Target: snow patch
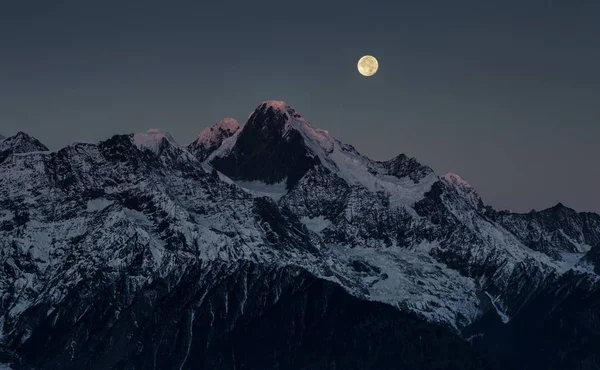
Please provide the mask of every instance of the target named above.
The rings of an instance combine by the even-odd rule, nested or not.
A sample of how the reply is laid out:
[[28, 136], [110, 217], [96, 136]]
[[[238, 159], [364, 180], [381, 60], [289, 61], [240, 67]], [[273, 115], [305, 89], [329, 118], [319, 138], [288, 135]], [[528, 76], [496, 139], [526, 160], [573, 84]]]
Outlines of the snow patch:
[[[431, 322], [450, 324], [455, 328], [459, 328], [472, 321], [480, 315], [479, 301], [475, 293], [475, 283], [472, 279], [468, 278], [436, 261], [431, 257], [420, 252], [397, 248], [382, 249], [358, 247], [353, 248], [338, 246], [331, 249], [335, 254], [337, 262], [333, 267], [343, 276], [344, 264], [352, 266], [359, 262], [357, 267], [344, 267], [357, 269], [362, 283], [369, 292], [367, 299], [389, 303], [404, 310], [415, 313]], [[432, 248], [436, 245], [423, 245], [424, 248]]]
[[151, 222], [147, 217], [146, 215], [141, 212], [134, 210], [126, 208], [124, 208], [123, 211], [125, 215], [126, 216], [133, 221], [141, 225], [146, 225], [151, 224]]
[[303, 216], [300, 221], [310, 230], [317, 233], [320, 233], [325, 229], [331, 225], [331, 221], [327, 220], [323, 216], [319, 216], [314, 218], [310, 218], [306, 216]]
[[96, 199], [88, 200], [87, 204], [87, 208], [86, 211], [91, 213], [92, 212], [102, 211], [104, 209], [108, 207], [113, 204], [113, 201], [108, 200], [103, 198], [98, 198]]
[[234, 183], [248, 193], [254, 196], [258, 197], [265, 196], [273, 199], [277, 201], [287, 193], [286, 184], [286, 178], [280, 182], [273, 184], [267, 184], [263, 182], [259, 181], [235, 181]]
[[557, 262], [560, 270], [565, 271], [573, 270], [584, 273], [589, 273], [593, 275], [595, 274], [595, 266], [589, 261], [585, 260], [586, 253], [579, 253], [561, 252], [561, 261]]
[[498, 303], [497, 305], [498, 298], [493, 298], [487, 291], [483, 292], [487, 295], [490, 300], [491, 303], [496, 311], [500, 317], [503, 323], [506, 324], [510, 321], [510, 317], [507, 315], [500, 309]]

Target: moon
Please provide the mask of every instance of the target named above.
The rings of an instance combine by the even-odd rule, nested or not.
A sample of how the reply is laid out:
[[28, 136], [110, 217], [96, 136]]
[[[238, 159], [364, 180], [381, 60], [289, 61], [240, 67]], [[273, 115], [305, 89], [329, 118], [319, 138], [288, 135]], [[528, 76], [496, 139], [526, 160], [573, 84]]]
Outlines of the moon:
[[378, 62], [376, 58], [370, 55], [365, 55], [359, 59], [357, 66], [359, 73], [363, 75], [368, 77], [373, 76], [377, 72], [378, 68]]

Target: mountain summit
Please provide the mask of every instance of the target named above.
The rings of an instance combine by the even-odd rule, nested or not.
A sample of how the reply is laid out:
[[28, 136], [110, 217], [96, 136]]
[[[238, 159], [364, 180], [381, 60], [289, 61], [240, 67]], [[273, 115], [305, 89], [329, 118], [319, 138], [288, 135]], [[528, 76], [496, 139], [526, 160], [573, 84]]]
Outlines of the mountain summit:
[[161, 147], [166, 144], [178, 145], [171, 135], [171, 134], [159, 128], [153, 128], [142, 133], [134, 134], [133, 139], [134, 143], [140, 148], [146, 148], [154, 152], [159, 152]]
[[415, 198], [423, 195], [435, 180], [435, 176], [429, 168], [420, 164], [413, 158], [401, 156], [386, 162], [373, 161], [362, 155], [352, 146], [341, 142], [325, 130], [315, 128], [292, 107], [281, 101], [266, 101], [259, 105], [250, 116], [246, 124], [229, 140], [209, 157], [208, 161], [213, 167], [234, 180], [251, 181], [259, 181], [268, 184], [285, 182], [287, 189], [292, 189], [312, 168], [321, 168], [342, 178], [351, 185], [361, 185], [372, 191], [382, 191], [395, 194], [394, 201], [412, 203]]
[[18, 132], [16, 135], [0, 140], [0, 152], [10, 151], [14, 153], [26, 153], [42, 151], [48, 151], [49, 149], [37, 139], [23, 132]]
[[[269, 184], [285, 181], [289, 189], [320, 159], [309, 148], [315, 139], [321, 138], [303, 118], [292, 108], [284, 102], [278, 101], [266, 101], [257, 107], [235, 137], [235, 141], [218, 150], [209, 158], [209, 162], [220, 171], [233, 179], [250, 181], [259, 180]], [[307, 138], [307, 133], [314, 135]]]
[[205, 129], [198, 135], [197, 139], [188, 146], [188, 150], [193, 154], [201, 161], [206, 160], [210, 154], [220, 147], [224, 140], [235, 134], [240, 127], [239, 123], [234, 118], [226, 118], [210, 127]]

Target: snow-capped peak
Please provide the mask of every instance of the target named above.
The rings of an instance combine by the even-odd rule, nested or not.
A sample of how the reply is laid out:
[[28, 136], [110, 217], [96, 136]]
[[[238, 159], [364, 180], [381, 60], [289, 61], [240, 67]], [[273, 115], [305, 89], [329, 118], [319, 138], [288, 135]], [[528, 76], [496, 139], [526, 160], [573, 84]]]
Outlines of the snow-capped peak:
[[[382, 164], [373, 161], [363, 156], [350, 146], [339, 141], [326, 130], [315, 128], [293, 108], [285, 102], [269, 100], [262, 103], [253, 111], [245, 125], [241, 128], [208, 157], [207, 161], [220, 171], [235, 180], [254, 181], [263, 181], [268, 184], [280, 183], [285, 178], [289, 190], [312, 167], [318, 163], [326, 168], [352, 185], [361, 185], [374, 192], [382, 191], [389, 194], [394, 205], [412, 204], [422, 196], [438, 178], [430, 171], [422, 171], [422, 176], [407, 178], [411, 173], [399, 175], [399, 171], [391, 171]], [[407, 166], [408, 170], [420, 166]]]
[[6, 137], [0, 134], [0, 141], [3, 141]]
[[239, 131], [240, 125], [234, 118], [226, 118], [212, 126], [205, 129], [199, 134], [195, 141], [188, 146], [188, 149], [198, 160], [203, 161], [222, 145], [225, 140], [231, 137]]
[[[326, 130], [315, 128], [292, 107], [283, 101], [269, 100], [260, 104], [251, 116], [252, 117], [262, 116], [270, 108], [275, 112], [283, 115], [283, 120], [284, 124], [282, 132], [283, 137], [289, 129], [294, 129], [301, 133], [305, 140], [305, 144], [313, 151], [313, 154], [318, 155], [320, 151], [332, 152], [335, 139]], [[320, 149], [314, 146], [315, 143]], [[265, 122], [260, 122], [260, 124], [265, 124]]]
[[472, 188], [472, 187], [468, 182], [461, 178], [458, 174], [452, 173], [448, 173], [443, 176], [443, 179], [452, 184], [466, 189]]
[[263, 102], [258, 106], [260, 107], [264, 106], [266, 108], [273, 108], [274, 110], [278, 110], [283, 112], [287, 111], [286, 110], [289, 106], [286, 102], [282, 101], [272, 100], [268, 100]]
[[155, 152], [158, 152], [164, 140], [176, 146], [180, 146], [177, 143], [169, 133], [159, 128], [152, 128], [145, 132], [136, 134], [132, 137], [135, 144], [139, 148], [146, 148], [151, 150]]
[[463, 179], [458, 175], [454, 173], [448, 173], [442, 176], [442, 180], [456, 190], [463, 198], [467, 200], [469, 205], [475, 209], [479, 208], [481, 203], [481, 199], [479, 195], [475, 189], [469, 183]]
[[233, 118], [226, 118], [210, 127], [203, 130], [198, 136], [195, 142], [197, 145], [201, 145], [208, 149], [219, 146], [225, 138], [229, 137], [235, 133], [240, 127], [239, 123]]

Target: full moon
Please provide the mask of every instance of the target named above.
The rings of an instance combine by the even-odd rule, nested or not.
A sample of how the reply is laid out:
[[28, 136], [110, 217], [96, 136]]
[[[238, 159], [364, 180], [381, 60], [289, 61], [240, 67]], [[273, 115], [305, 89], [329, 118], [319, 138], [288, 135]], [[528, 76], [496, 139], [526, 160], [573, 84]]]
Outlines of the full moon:
[[378, 62], [376, 58], [370, 55], [366, 55], [361, 57], [357, 65], [359, 73], [366, 77], [373, 76], [377, 72], [378, 68]]

